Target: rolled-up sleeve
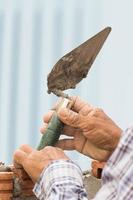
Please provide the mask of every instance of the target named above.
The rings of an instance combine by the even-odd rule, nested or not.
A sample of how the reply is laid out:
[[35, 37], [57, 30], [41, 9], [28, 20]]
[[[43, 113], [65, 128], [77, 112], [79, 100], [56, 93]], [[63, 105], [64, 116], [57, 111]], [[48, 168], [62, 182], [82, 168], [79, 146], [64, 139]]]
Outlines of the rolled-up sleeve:
[[70, 160], [65, 161], [63, 160], [57, 160], [59, 161], [54, 161], [49, 165], [45, 171], [43, 171], [37, 183], [36, 183], [33, 191], [39, 200], [51, 200], [55, 199], [62, 200], [68, 199], [75, 200], [79, 199], [78, 200], [82, 199], [83, 200], [87, 200], [87, 194], [83, 185], [82, 174], [82, 172], [80, 168]]
[[[102, 186], [95, 196], [93, 200], [129, 200], [133, 199], [133, 126], [122, 133], [122, 136], [118, 145], [116, 149], [110, 157], [105, 166], [102, 175]], [[82, 174], [81, 170], [77, 165], [70, 161], [65, 161], [61, 160], [59, 161], [55, 161], [49, 165], [47, 169], [42, 173], [38, 182], [35, 186], [34, 191], [39, 200], [70, 200], [68, 199], [75, 200], [86, 200], [91, 198], [87, 198], [87, 194], [83, 185]]]

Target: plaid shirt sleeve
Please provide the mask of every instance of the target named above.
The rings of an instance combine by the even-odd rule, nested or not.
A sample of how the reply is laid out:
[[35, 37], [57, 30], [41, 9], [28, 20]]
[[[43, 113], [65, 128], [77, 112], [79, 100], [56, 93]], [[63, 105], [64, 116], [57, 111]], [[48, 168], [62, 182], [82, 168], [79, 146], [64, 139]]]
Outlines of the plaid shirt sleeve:
[[60, 200], [64, 200], [68, 199], [75, 200], [87, 200], [87, 194], [83, 185], [82, 174], [82, 172], [80, 168], [70, 160], [59, 160], [51, 162], [51, 163], [47, 168], [45, 171], [43, 171], [38, 182], [36, 183], [33, 191], [39, 200], [51, 200], [55, 199]]
[[[103, 171], [102, 176], [102, 186], [101, 188], [93, 200], [129, 200], [133, 199], [133, 127], [129, 128], [123, 133], [117, 148], [109, 159]], [[87, 194], [83, 185], [82, 177], [82, 173], [79, 167], [71, 161], [67, 161], [59, 160], [60, 161], [55, 161], [50, 164], [46, 170], [42, 172], [40, 179], [36, 184], [34, 188], [34, 192], [39, 200], [51, 200], [55, 199], [60, 200], [69, 200], [67, 199], [76, 200], [87, 200]]]
[[102, 178], [103, 185], [95, 197], [95, 200], [132, 200], [133, 198], [133, 126], [132, 126], [122, 133], [122, 136], [118, 145], [116, 149], [112, 155], [109, 159], [103, 171]]

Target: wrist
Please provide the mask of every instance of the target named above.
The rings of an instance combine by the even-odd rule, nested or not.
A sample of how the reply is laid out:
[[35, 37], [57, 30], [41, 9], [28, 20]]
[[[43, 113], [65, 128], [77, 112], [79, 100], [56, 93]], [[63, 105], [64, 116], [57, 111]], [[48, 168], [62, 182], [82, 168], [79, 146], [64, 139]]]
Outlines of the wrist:
[[[47, 166], [46, 170], [45, 168], [41, 174], [39, 179], [35, 185], [34, 190], [33, 190], [37, 197], [39, 197], [38, 191], [41, 191], [43, 187], [43, 193], [46, 195], [44, 196], [49, 195], [52, 190], [52, 188], [56, 186], [56, 185], [61, 186], [59, 185], [65, 186], [68, 184], [72, 183], [72, 185], [78, 185], [83, 186], [82, 173], [81, 169], [74, 163], [70, 160], [55, 160], [57, 161], [53, 161]], [[41, 189], [38, 189], [39, 188]]]
[[44, 185], [45, 185], [46, 190], [52, 186], [51, 184], [53, 181], [58, 182], [58, 184], [63, 181], [63, 183], [67, 183], [68, 181], [68, 179], [75, 180], [81, 184], [82, 184], [82, 172], [80, 168], [74, 163], [70, 160], [58, 160], [51, 162], [51, 163], [44, 172], [43, 176], [45, 181]]

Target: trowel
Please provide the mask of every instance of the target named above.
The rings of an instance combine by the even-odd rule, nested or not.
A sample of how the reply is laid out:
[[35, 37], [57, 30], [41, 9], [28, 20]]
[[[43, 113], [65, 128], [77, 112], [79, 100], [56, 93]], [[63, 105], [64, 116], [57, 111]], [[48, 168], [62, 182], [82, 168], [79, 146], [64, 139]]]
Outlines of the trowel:
[[61, 97], [61, 99], [58, 104], [44, 134], [43, 135], [37, 149], [40, 150], [46, 146], [54, 146], [58, 140], [62, 132], [63, 127], [64, 125], [60, 120], [58, 117], [58, 113], [60, 109], [60, 108], [65, 107], [72, 109], [73, 103], [71, 99], [68, 94], [64, 93], [65, 90], [70, 89], [74, 89], [79, 82], [84, 78], [86, 78], [89, 71], [94, 61], [102, 47], [109, 34], [111, 30], [110, 26], [106, 28], [73, 50], [64, 56], [55, 64], [53, 68], [49, 74], [47, 79], [48, 93], [52, 93], [56, 95], [57, 96]]

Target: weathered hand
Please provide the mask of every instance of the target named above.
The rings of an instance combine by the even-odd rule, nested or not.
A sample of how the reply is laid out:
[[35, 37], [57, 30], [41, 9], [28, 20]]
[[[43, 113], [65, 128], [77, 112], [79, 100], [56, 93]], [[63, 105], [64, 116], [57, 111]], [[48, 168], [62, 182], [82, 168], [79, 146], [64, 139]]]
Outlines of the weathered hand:
[[46, 147], [43, 149], [39, 151], [32, 149], [30, 146], [26, 145], [22, 145], [14, 154], [14, 160], [17, 164], [22, 165], [22, 166], [34, 182], [36, 182], [38, 179], [41, 173], [52, 161], [57, 160], [67, 160], [69, 159], [64, 153], [61, 149], [53, 147]]
[[[82, 100], [78, 97], [73, 97], [72, 100], [74, 101], [73, 110], [67, 109], [60, 109], [60, 111], [58, 115], [61, 121], [63, 121], [65, 125], [64, 127], [63, 134], [68, 136], [72, 136], [73, 138], [59, 140], [57, 144], [57, 146], [63, 149], [68, 150], [76, 150], [90, 157], [100, 161], [106, 161], [115, 149], [119, 141], [122, 130], [100, 109], [99, 108], [95, 108], [89, 105], [89, 104]], [[41, 129], [41, 133], [45, 132], [46, 127], [51, 117], [53, 112], [51, 111], [45, 116], [44, 117], [44, 125]]]

